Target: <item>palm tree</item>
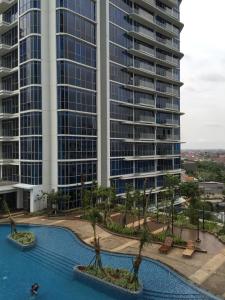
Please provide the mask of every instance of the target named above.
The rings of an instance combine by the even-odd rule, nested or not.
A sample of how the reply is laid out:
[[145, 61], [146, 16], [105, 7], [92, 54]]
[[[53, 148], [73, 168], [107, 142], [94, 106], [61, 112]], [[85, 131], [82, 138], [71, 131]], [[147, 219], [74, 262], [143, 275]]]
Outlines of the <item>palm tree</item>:
[[165, 184], [166, 192], [167, 196], [171, 199], [170, 204], [170, 217], [172, 218], [169, 218], [168, 228], [166, 229], [169, 229], [170, 225], [170, 220], [172, 224], [172, 235], [173, 233], [174, 225], [173, 227], [174, 218], [174, 207], [175, 195], [176, 191], [178, 188], [180, 184], [180, 180], [177, 176], [168, 174], [167, 176], [166, 174]]
[[147, 223], [147, 213], [146, 215], [147, 209], [147, 204], [148, 204], [146, 192], [146, 188], [147, 178], [145, 178], [144, 181], [143, 196], [143, 200], [142, 204], [143, 208], [143, 214], [144, 220], [143, 224], [146, 229]]
[[101, 258], [100, 249], [99, 237], [97, 237], [96, 232], [96, 227], [97, 223], [102, 221], [102, 218], [97, 208], [92, 208], [89, 213], [89, 216], [88, 216], [92, 226], [94, 235], [94, 244], [95, 254], [93, 266], [98, 269], [102, 269], [102, 262]]
[[6, 201], [7, 200], [3, 200], [3, 207], [4, 211], [8, 214], [8, 217], [10, 222], [11, 232], [11, 236], [12, 234], [17, 232], [16, 226], [16, 222], [15, 221], [11, 215], [9, 207]]
[[179, 214], [177, 217], [177, 224], [180, 229], [180, 238], [181, 240], [182, 236], [183, 229], [186, 223], [186, 218], [184, 214], [182, 213], [183, 214]]
[[131, 191], [132, 191], [132, 187], [129, 185], [127, 185], [126, 188], [126, 193], [124, 201], [124, 211], [122, 223], [124, 228], [125, 227], [127, 223], [127, 215], [130, 210], [131, 210], [133, 202]]
[[83, 211], [84, 216], [86, 216], [87, 212], [90, 207], [91, 203], [90, 205], [91, 201], [91, 191], [87, 189], [85, 189], [82, 193], [81, 204]]
[[141, 226], [140, 222], [141, 218], [141, 208], [142, 196], [140, 191], [139, 190], [135, 190], [134, 194], [135, 208], [137, 208], [138, 224], [138, 228], [140, 231]]
[[109, 187], [105, 188], [100, 188], [102, 189], [102, 193], [103, 203], [104, 213], [103, 211], [104, 218], [103, 220], [106, 225], [107, 223], [107, 222], [111, 221], [110, 214], [111, 216], [111, 206], [115, 203], [116, 197], [115, 189], [112, 187]]
[[132, 282], [135, 282], [136, 288], [138, 285], [139, 280], [138, 276], [140, 267], [142, 260], [142, 253], [143, 249], [146, 244], [150, 243], [150, 235], [148, 231], [144, 228], [141, 232], [138, 253], [134, 261], [133, 262], [133, 273]]

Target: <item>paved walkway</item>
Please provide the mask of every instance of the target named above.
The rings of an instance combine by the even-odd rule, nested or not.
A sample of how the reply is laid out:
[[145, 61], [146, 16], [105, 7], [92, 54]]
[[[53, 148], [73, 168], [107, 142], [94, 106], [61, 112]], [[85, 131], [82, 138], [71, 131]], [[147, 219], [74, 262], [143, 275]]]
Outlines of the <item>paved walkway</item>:
[[[174, 269], [200, 286], [223, 299], [225, 299], [225, 247], [217, 253], [200, 253], [196, 252], [191, 259], [186, 259], [182, 257], [183, 250], [178, 248], [173, 248], [168, 255], [160, 254], [158, 250], [159, 246], [158, 244], [150, 244], [144, 248], [143, 255], [161, 261]], [[50, 219], [43, 217], [38, 217], [24, 218], [20, 217], [15, 219], [19, 223], [25, 223], [46, 225], [53, 226], [61, 226], [69, 228], [75, 232], [84, 242], [90, 245], [93, 240], [93, 231], [91, 226], [88, 222], [79, 220], [68, 220], [61, 218]], [[102, 249], [108, 251], [135, 254], [137, 253], [139, 244], [138, 240], [118, 236], [105, 231], [101, 228], [97, 226], [97, 234], [100, 238], [100, 242]]]

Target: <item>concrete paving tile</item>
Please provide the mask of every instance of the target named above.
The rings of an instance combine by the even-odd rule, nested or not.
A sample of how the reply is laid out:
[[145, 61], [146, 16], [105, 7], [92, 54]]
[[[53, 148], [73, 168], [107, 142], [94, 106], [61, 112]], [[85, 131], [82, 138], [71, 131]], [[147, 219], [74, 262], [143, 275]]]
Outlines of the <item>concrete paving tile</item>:
[[128, 242], [115, 248], [111, 249], [111, 251], [116, 252], [118, 252], [129, 247], [130, 246], [136, 245], [140, 243], [136, 240], [132, 240]]

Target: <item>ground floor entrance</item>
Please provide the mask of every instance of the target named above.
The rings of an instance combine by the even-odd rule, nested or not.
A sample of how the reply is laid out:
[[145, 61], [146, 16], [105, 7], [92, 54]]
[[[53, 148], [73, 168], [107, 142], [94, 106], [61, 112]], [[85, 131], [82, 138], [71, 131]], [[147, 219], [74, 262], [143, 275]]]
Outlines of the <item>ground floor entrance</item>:
[[4, 209], [3, 202], [6, 201], [10, 211], [14, 211], [17, 210], [17, 192], [10, 192], [12, 193], [8, 193], [2, 194], [0, 196], [1, 200], [4, 200], [2, 201], [1, 202], [0, 207], [0, 211], [3, 212], [4, 212]]

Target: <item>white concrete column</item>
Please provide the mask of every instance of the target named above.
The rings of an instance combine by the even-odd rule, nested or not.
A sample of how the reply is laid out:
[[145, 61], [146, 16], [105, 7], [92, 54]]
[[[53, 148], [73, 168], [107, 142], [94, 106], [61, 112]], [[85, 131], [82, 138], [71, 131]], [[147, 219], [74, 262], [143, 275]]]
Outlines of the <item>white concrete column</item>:
[[57, 190], [58, 179], [57, 156], [57, 85], [57, 77], [56, 54], [56, 1], [46, 0], [42, 2], [41, 22], [42, 34], [41, 46], [42, 52], [42, 114], [43, 136], [43, 190], [48, 191], [53, 189]]
[[18, 189], [17, 192], [17, 209], [19, 209], [23, 208], [23, 190], [22, 189]]
[[109, 178], [110, 174], [110, 99], [109, 70], [109, 0], [99, 0], [100, 2], [100, 55], [101, 59], [100, 66], [101, 78], [100, 76], [101, 86], [101, 146], [101, 185], [105, 186], [109, 186], [110, 184]]

